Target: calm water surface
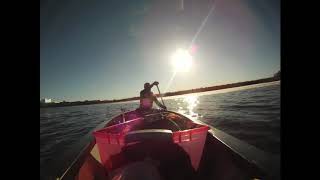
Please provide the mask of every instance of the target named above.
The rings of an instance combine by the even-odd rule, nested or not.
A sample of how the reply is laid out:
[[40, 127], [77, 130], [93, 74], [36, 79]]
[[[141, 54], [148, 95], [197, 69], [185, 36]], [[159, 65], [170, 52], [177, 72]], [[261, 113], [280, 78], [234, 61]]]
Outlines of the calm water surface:
[[[267, 152], [276, 154], [280, 154], [280, 82], [259, 85], [202, 93], [172, 97], [164, 100], [169, 110], [200, 117], [201, 121], [205, 122], [256, 147]], [[53, 108], [40, 108], [40, 167], [48, 159], [54, 158], [93, 129], [100, 123], [109, 118], [121, 113], [121, 108], [128, 110], [135, 110], [138, 106], [138, 102], [130, 102], [126, 103], [106, 104]]]

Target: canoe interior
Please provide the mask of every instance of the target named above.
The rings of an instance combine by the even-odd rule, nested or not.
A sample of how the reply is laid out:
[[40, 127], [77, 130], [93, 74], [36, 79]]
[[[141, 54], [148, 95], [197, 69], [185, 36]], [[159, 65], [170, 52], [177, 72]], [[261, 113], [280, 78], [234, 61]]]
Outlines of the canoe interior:
[[[198, 169], [196, 170], [192, 167], [190, 158], [184, 150], [176, 144], [165, 141], [148, 141], [130, 146], [123, 149], [120, 155], [112, 157], [121, 164], [126, 164], [127, 167], [120, 166], [116, 169], [112, 171], [107, 171], [105, 167], [101, 164], [101, 160], [97, 146], [94, 141], [90, 147], [89, 152], [83, 160], [78, 162], [80, 165], [75, 174], [75, 176], [69, 175], [67, 179], [79, 180], [110, 179], [165, 179], [169, 180], [174, 179], [204, 179], [227, 180], [258, 179], [280, 179], [277, 173], [271, 172], [266, 172], [266, 169], [247, 158], [244, 154], [239, 153], [248, 144], [232, 146], [232, 138], [224, 139], [231, 142], [229, 145], [223, 142], [220, 134], [215, 134], [216, 130], [211, 129], [207, 132], [207, 136], [203, 150], [201, 161]], [[186, 117], [170, 111], [166, 113], [178, 115], [180, 118], [174, 122], [178, 123], [179, 129], [175, 123], [162, 121], [156, 121], [145, 126], [146, 129], [159, 128], [169, 129], [173, 131], [187, 129], [195, 126], [193, 121]], [[120, 123], [129, 119], [141, 118], [141, 114], [132, 111], [118, 116], [114, 118], [105, 125], [107, 127]], [[265, 154], [259, 152], [248, 146], [252, 152], [257, 154], [256, 157], [265, 156]]]

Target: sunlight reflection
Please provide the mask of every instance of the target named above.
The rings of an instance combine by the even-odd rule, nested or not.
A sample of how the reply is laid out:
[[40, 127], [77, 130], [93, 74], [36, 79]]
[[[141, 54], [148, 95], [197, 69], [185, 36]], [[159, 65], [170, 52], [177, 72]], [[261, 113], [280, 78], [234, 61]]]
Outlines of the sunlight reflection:
[[188, 104], [187, 105], [188, 114], [192, 116], [198, 116], [198, 114], [194, 112], [194, 108], [199, 104], [198, 97], [197, 95], [186, 95], [188, 96], [184, 97], [183, 101]]

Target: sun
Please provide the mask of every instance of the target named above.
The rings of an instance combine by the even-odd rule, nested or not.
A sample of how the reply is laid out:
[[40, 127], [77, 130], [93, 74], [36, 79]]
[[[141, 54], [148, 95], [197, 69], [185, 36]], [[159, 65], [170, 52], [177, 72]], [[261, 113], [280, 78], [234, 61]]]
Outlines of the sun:
[[185, 72], [189, 71], [192, 65], [192, 61], [193, 59], [189, 52], [186, 50], [182, 49], [178, 49], [172, 54], [171, 58], [171, 62], [173, 66], [175, 72]]

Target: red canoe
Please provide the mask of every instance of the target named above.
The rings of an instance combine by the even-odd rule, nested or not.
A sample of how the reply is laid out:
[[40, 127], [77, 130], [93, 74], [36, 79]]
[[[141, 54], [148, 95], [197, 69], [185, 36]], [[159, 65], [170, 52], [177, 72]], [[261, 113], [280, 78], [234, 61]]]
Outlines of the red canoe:
[[44, 179], [54, 179], [91, 180], [98, 179], [113, 180], [136, 179], [219, 179], [227, 180], [248, 179], [280, 179], [279, 156], [271, 155], [199, 121], [193, 117], [188, 117], [172, 111], [166, 111], [154, 110], [147, 113], [143, 113], [138, 111], [131, 111], [117, 116], [96, 128], [86, 139], [90, 141], [85, 146], [81, 152], [72, 156], [64, 159], [65, 162], [70, 162], [59, 166], [51, 164], [48, 174]]

